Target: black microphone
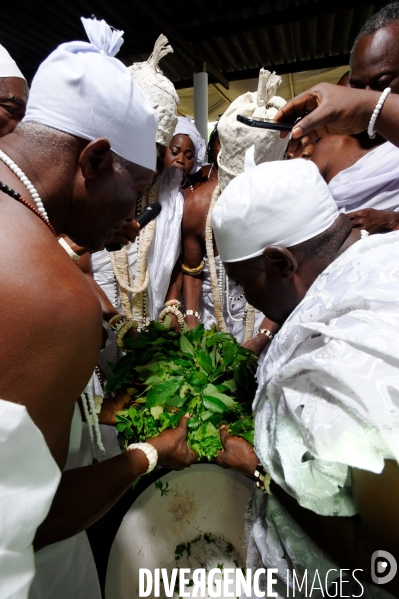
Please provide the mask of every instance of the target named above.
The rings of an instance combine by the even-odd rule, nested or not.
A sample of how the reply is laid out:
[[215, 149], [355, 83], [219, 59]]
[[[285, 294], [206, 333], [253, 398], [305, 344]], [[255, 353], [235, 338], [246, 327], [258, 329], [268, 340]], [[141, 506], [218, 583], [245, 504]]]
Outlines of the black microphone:
[[[162, 209], [161, 203], [157, 202], [152, 202], [145, 207], [140, 215], [135, 221], [140, 225], [140, 231], [153, 220], [158, 216]], [[117, 243], [113, 243], [105, 246], [107, 252], [118, 251], [124, 247], [123, 244]]]

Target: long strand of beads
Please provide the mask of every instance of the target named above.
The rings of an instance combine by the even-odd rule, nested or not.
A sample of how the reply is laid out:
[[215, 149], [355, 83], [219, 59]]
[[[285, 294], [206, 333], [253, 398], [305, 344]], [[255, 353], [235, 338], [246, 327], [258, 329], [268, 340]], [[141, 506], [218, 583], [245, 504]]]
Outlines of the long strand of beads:
[[220, 262], [218, 277], [218, 282], [220, 301], [222, 311], [223, 310], [224, 300], [225, 280], [225, 271], [222, 262]]
[[28, 178], [24, 173], [12, 159], [6, 154], [0, 150], [0, 160], [7, 165], [10, 169], [20, 180], [29, 192], [33, 199], [39, 212], [41, 213], [46, 220], [49, 220], [48, 215], [45, 209], [42, 201], [36, 189]]
[[220, 187], [217, 185], [212, 195], [211, 202], [206, 221], [205, 235], [206, 251], [208, 259], [210, 279], [214, 304], [215, 315], [219, 328], [222, 332], [226, 332], [226, 324], [223, 315], [223, 308], [220, 299], [220, 290], [218, 286], [218, 278], [214, 253], [213, 242], [213, 236], [211, 220], [213, 209], [220, 195]]
[[95, 463], [96, 459], [94, 447], [94, 437], [92, 427], [90, 421], [90, 417], [89, 410], [87, 394], [84, 391], [81, 395], [81, 399], [84, 413], [88, 429], [90, 441], [90, 447], [92, 459], [92, 463]]
[[81, 395], [84, 412], [89, 432], [91, 452], [93, 464], [97, 462], [96, 455], [93, 428], [95, 433], [97, 445], [101, 453], [103, 460], [105, 456], [105, 449], [101, 439], [101, 433], [99, 427], [99, 422], [97, 412], [95, 407], [93, 389], [93, 377], [91, 377], [82, 395]]
[[99, 421], [97, 411], [95, 406], [93, 390], [93, 379], [90, 380], [88, 391], [89, 391], [87, 395], [91, 413], [96, 439], [97, 445], [101, 453], [102, 459], [105, 459], [105, 448], [102, 442], [101, 436], [101, 432], [99, 426]]

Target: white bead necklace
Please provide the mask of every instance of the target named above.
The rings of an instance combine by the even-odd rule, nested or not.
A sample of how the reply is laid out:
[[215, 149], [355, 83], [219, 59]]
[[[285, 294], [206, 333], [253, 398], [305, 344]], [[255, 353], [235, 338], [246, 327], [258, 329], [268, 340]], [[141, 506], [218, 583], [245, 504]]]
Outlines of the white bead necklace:
[[[103, 460], [105, 457], [105, 448], [102, 442], [98, 416], [94, 400], [94, 393], [93, 389], [94, 385], [94, 381], [92, 376], [84, 391], [81, 395], [81, 399], [90, 438], [90, 445], [93, 463], [97, 462], [96, 455], [94, 435], [95, 433], [97, 447], [99, 448]], [[94, 433], [92, 432], [94, 427]]]
[[9, 167], [12, 171], [20, 180], [27, 189], [32, 197], [35, 203], [38, 210], [43, 216], [47, 220], [49, 220], [47, 213], [45, 209], [42, 201], [36, 189], [28, 178], [23, 172], [10, 157], [0, 150], [0, 160]]

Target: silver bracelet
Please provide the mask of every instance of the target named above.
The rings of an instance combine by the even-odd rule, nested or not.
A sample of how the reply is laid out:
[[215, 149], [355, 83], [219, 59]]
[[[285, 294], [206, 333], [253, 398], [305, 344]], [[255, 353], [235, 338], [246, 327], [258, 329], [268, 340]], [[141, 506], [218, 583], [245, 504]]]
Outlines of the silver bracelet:
[[274, 336], [271, 332], [270, 330], [266, 329], [258, 329], [257, 333], [255, 334], [257, 335], [261, 334], [265, 334], [270, 340], [270, 341], [272, 340]]
[[370, 139], [374, 139], [376, 136], [376, 132], [374, 131], [374, 127], [378, 116], [386, 99], [391, 92], [391, 88], [387, 87], [382, 93], [372, 114], [367, 131], [368, 135]]

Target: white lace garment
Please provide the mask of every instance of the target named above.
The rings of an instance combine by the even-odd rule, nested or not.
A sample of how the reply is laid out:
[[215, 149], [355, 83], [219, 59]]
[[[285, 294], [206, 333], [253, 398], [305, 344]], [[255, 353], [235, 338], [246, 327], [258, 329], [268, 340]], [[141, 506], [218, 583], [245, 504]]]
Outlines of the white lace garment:
[[[256, 453], [274, 481], [302, 505], [320, 515], [353, 516], [356, 512], [351, 490], [350, 466], [380, 473], [386, 459], [399, 459], [399, 232], [364, 238], [353, 245], [318, 277], [302, 301], [292, 313], [274, 339], [258, 372], [259, 388], [254, 403]], [[320, 575], [333, 565], [323, 558], [321, 553], [276, 500], [255, 497], [248, 513], [249, 528], [248, 567], [259, 567], [259, 559], [267, 567], [278, 568], [280, 597], [284, 595], [287, 568], [319, 570]], [[366, 584], [365, 596], [383, 597], [387, 592]]]
[[[234, 299], [229, 299], [229, 308], [232, 319], [228, 313], [225, 293], [223, 299], [223, 315], [226, 325], [227, 331], [234, 335], [239, 342], [243, 342], [245, 333], [245, 320], [243, 320], [247, 303], [244, 295], [242, 286], [235, 283], [229, 279], [229, 297]], [[206, 256], [204, 260], [202, 296], [200, 305], [201, 321], [208, 330], [212, 324], [217, 324], [217, 320], [215, 315], [212, 289], [209, 268], [209, 262]], [[255, 320], [254, 331], [257, 331], [264, 317], [257, 309], [255, 312]], [[217, 274], [219, 279], [221, 264], [220, 257], [216, 255], [215, 259]]]

